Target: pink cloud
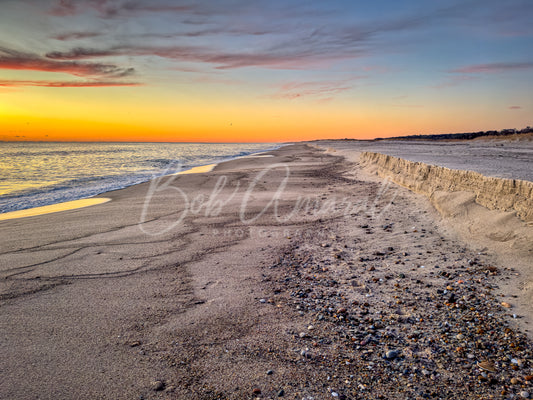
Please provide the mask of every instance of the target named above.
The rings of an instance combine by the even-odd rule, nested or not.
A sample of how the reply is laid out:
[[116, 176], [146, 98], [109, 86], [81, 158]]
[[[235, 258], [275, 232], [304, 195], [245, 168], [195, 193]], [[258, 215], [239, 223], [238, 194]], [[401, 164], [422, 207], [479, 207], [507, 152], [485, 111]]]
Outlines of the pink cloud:
[[512, 105], [514, 106], [509, 106], [508, 109], [513, 110], [523, 109], [522, 108], [521, 106]]
[[454, 73], [498, 73], [508, 71], [512, 71], [529, 69], [533, 69], [533, 62], [511, 62], [507, 63], [493, 63], [472, 65], [463, 67], [450, 71]]
[[81, 39], [97, 37], [102, 35], [102, 33], [100, 32], [65, 32], [67, 33], [58, 34], [51, 37], [54, 39], [62, 41], [76, 40]]

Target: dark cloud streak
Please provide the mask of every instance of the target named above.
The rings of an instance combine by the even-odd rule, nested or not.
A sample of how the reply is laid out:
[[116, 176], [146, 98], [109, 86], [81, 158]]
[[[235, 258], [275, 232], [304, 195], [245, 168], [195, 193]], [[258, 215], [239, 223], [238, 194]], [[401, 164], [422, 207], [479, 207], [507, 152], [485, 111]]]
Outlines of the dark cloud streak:
[[58, 81], [34, 81], [12, 80], [0, 80], [0, 87], [22, 87], [26, 86], [60, 88], [80, 88], [103, 87], [118, 87], [141, 86], [141, 83], [133, 82], [104, 81], [86, 81], [80, 82]]
[[75, 48], [67, 52], [53, 52], [47, 53], [47, 57], [54, 60], [78, 60], [96, 57], [127, 56], [154, 56], [184, 62], [191, 62], [206, 63], [214, 65], [216, 69], [233, 69], [253, 66], [276, 69], [299, 69], [320, 63], [333, 61], [341, 55], [330, 54], [317, 54], [306, 49], [295, 52], [293, 48], [291, 52], [270, 51], [251, 53], [228, 53], [203, 47], [193, 46], [182, 46], [152, 47], [124, 45], [107, 49]]
[[60, 16], [66, 16], [79, 14], [91, 9], [96, 10], [102, 18], [111, 18], [121, 16], [126, 14], [129, 15], [137, 13], [154, 12], [180, 12], [191, 11], [192, 7], [186, 5], [164, 4], [152, 2], [132, 1], [102, 0], [58, 0], [49, 13], [53, 15]]
[[52, 36], [53, 39], [62, 41], [66, 41], [83, 39], [96, 37], [101, 36], [104, 34], [100, 32], [65, 32], [67, 33], [58, 34], [54, 36]]
[[124, 68], [111, 64], [107, 64], [94, 62], [60, 61], [42, 57], [32, 53], [22, 52], [4, 47], [0, 47], [0, 69], [21, 70], [27, 70], [51, 72], [60, 72], [82, 77], [119, 78], [133, 75], [135, 71], [134, 68]]
[[100, 50], [89, 48], [76, 47], [67, 52], [50, 52], [45, 55], [45, 57], [50, 59], [57, 60], [77, 60], [95, 58], [112, 56], [117, 54], [117, 52], [111, 49], [109, 50]]

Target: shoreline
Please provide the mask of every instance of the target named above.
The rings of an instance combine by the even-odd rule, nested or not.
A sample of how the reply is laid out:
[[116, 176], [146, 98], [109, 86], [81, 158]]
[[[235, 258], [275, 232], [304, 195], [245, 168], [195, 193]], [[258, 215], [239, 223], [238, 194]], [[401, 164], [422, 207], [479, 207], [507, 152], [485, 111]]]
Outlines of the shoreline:
[[[0, 221], [36, 216], [65, 211], [69, 211], [101, 204], [112, 200], [110, 198], [102, 197], [108, 192], [103, 192], [88, 198], [56, 203], [48, 205], [13, 211], [2, 213], [0, 213]], [[206, 173], [211, 171], [217, 164], [208, 164], [206, 165], [197, 166], [177, 173], [174, 175], [181, 175], [199, 173]]]
[[[396, 399], [436, 396], [461, 399], [517, 394], [532, 389], [532, 346], [502, 303], [516, 304], [516, 299], [499, 296], [496, 286], [516, 278], [513, 268], [496, 264], [493, 255], [461, 240], [447, 230], [427, 200], [403, 188], [377, 180], [348, 159], [300, 143], [265, 152], [273, 157], [240, 158], [217, 165], [211, 172], [161, 177], [154, 181], [106, 193], [113, 201], [94, 207], [2, 223], [6, 239], [0, 245], [0, 288], [1, 370], [6, 372], [0, 386], [0, 397], [22, 399], [39, 397], [124, 399], [141, 396], [152, 399], [211, 399], [333, 397], [349, 399], [386, 397]], [[480, 368], [491, 364], [491, 371]]]
[[[93, 189], [87, 190], [87, 187], [80, 186], [77, 189], [82, 191], [74, 195], [71, 193], [64, 194], [60, 199], [56, 196], [52, 199], [42, 200], [37, 202], [32, 198], [37, 195], [50, 192], [54, 192], [55, 189], [48, 188], [48, 192], [41, 192], [45, 187], [37, 188], [35, 192], [15, 195], [10, 201], [17, 206], [11, 208], [5, 204], [1, 205], [5, 211], [1, 212], [0, 216], [9, 213], [43, 207], [52, 206], [63, 203], [68, 203], [74, 201], [83, 200], [105, 195], [106, 192], [120, 190], [132, 186], [148, 182], [158, 177], [153, 174], [151, 176], [142, 178], [135, 183], [129, 182], [125, 182], [123, 176], [121, 181], [117, 182], [106, 188]], [[240, 158], [244, 152], [247, 157], [276, 149], [281, 145], [276, 143], [274, 147], [259, 150], [255, 149], [250, 153], [243, 151], [237, 153], [230, 156], [217, 155], [213, 155], [211, 161], [217, 161], [218, 164]], [[207, 172], [204, 168], [217, 164], [210, 163], [206, 164], [198, 163], [198, 161], [194, 162], [184, 170], [176, 173], [188, 173]], [[10, 199], [13, 195], [13, 191], [5, 195]], [[20, 204], [22, 200], [30, 203], [29, 209], [27, 204]], [[80, 142], [72, 142], [75, 144], [80, 144]], [[110, 176], [104, 176], [103, 178], [110, 178]], [[169, 160], [172, 166], [173, 161]], [[57, 143], [61, 144], [64, 142], [57, 142]], [[133, 143], [124, 143], [128, 145]], [[129, 175], [130, 178], [135, 175]], [[141, 145], [144, 143], [136, 143]], [[177, 164], [179, 165], [181, 170], [181, 164]]]

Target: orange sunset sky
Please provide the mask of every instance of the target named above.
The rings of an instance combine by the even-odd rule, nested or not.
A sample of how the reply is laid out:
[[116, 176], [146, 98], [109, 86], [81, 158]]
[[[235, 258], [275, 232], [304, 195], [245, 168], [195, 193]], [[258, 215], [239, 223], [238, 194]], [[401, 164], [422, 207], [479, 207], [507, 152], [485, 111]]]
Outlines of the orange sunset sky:
[[0, 21], [0, 140], [99, 141], [137, 141], [274, 142], [332, 138], [368, 138], [415, 134], [448, 133], [523, 127], [533, 124], [533, 56], [533, 2], [524, 0], [496, 1], [392, 1], [272, 1], [268, 2], [222, 1], [19, 0], [2, 2]]

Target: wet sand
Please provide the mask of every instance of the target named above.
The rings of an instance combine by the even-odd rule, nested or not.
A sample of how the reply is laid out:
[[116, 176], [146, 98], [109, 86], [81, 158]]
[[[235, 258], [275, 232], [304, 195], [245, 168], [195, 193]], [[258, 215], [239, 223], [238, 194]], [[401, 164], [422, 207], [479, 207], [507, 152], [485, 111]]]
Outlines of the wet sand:
[[511, 398], [533, 391], [533, 351], [521, 319], [511, 317], [518, 298], [502, 296], [497, 287], [504, 282], [517, 283], [521, 278], [512, 266], [498, 264], [496, 256], [450, 231], [426, 198], [372, 176], [348, 158], [300, 144], [264, 154], [272, 157], [243, 158], [218, 165], [212, 172], [164, 178], [104, 195], [112, 201], [82, 209], [0, 222], [2, 233], [0, 275], [0, 398], [12, 399], [57, 398], [150, 399], [337, 398], [360, 399], [377, 398]]

